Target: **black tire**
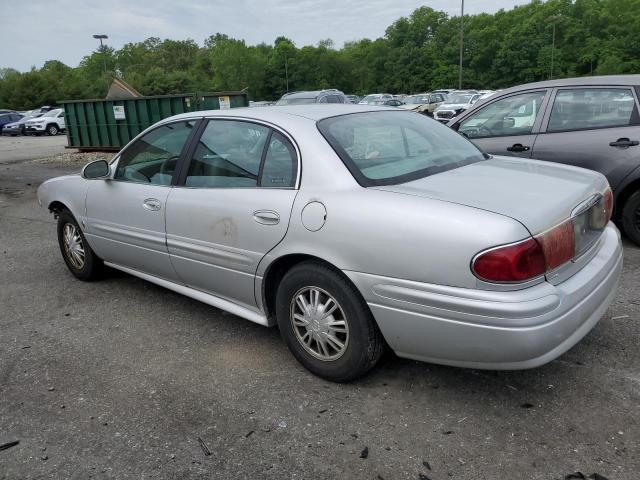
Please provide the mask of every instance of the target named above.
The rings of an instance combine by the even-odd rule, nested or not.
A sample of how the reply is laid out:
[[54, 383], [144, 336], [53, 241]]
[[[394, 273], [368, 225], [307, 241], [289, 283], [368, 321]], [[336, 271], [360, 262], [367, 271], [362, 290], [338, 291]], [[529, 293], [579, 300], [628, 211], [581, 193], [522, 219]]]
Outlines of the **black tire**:
[[[64, 260], [68, 268], [75, 277], [84, 281], [91, 281], [100, 277], [104, 269], [104, 265], [102, 261], [93, 251], [89, 245], [82, 231], [72, 214], [67, 210], [62, 210], [58, 217], [57, 230], [59, 246]], [[75, 244], [79, 243], [84, 253], [82, 264], [78, 261], [65, 245], [65, 235], [67, 226], [73, 229], [79, 239]]]
[[632, 194], [626, 201], [623, 206], [622, 215], [622, 222], [624, 231], [626, 234], [635, 244], [640, 246], [640, 190]]
[[[295, 266], [285, 274], [278, 288], [276, 298], [276, 317], [281, 334], [290, 351], [301, 364], [313, 373], [325, 379], [337, 382], [351, 381], [367, 372], [377, 363], [384, 351], [385, 342], [366, 303], [353, 284], [339, 272], [327, 265], [313, 261], [306, 261]], [[340, 315], [348, 326], [346, 339], [342, 337], [345, 346], [338, 358], [324, 360], [317, 358], [304, 347], [295, 329], [300, 330], [307, 327], [293, 327], [293, 312], [296, 307], [296, 296], [307, 288], [317, 289], [337, 301], [338, 313], [330, 316], [335, 319]], [[316, 342], [315, 346], [319, 348], [320, 344]], [[309, 348], [314, 345], [312, 340]]]
[[59, 133], [59, 129], [57, 125], [55, 124], [49, 124], [48, 126], [47, 124], [46, 131], [47, 135], [51, 136], [55, 136]]

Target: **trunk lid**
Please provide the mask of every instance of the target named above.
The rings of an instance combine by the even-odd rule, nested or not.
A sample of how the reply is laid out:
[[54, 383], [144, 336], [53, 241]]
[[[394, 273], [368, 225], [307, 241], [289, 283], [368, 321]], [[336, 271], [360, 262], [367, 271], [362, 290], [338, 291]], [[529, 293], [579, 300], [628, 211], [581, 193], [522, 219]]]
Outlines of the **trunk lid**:
[[604, 192], [608, 185], [605, 177], [595, 172], [579, 168], [541, 161], [503, 157], [493, 157], [488, 160], [402, 184], [372, 187], [380, 190], [431, 198], [481, 209], [510, 217], [520, 222], [535, 236], [568, 219], [576, 208], [596, 195]]

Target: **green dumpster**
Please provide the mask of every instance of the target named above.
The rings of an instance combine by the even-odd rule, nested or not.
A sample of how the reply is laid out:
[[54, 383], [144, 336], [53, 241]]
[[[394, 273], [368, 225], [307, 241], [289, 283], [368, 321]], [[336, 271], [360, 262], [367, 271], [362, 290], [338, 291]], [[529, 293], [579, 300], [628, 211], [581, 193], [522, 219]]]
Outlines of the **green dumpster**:
[[249, 105], [247, 92], [214, 92], [212, 93], [202, 93], [140, 97], [122, 100], [67, 100], [58, 102], [64, 109], [68, 147], [83, 150], [119, 150], [133, 138], [148, 127], [165, 118], [182, 113], [204, 110], [244, 107]]

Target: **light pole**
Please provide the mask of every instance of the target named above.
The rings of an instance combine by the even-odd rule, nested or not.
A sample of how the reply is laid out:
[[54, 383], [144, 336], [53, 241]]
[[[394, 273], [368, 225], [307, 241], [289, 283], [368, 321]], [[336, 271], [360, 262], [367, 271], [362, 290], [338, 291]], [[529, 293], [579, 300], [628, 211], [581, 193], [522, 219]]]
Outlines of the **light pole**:
[[92, 38], [97, 39], [100, 41], [100, 49], [102, 54], [103, 60], [103, 66], [105, 76], [107, 71], [106, 66], [106, 60], [104, 48], [103, 43], [103, 39], [107, 39], [108, 37], [107, 35], [103, 34], [94, 34]]
[[550, 75], [550, 79], [553, 79], [554, 55], [555, 51], [555, 45], [556, 25], [556, 21], [562, 16], [558, 14], [550, 17], [547, 20], [552, 22], [552, 47], [551, 56]]
[[463, 52], [464, 30], [464, 0], [461, 0], [461, 8], [460, 31], [460, 41], [459, 64], [459, 89], [462, 89], [462, 82], [463, 60]]

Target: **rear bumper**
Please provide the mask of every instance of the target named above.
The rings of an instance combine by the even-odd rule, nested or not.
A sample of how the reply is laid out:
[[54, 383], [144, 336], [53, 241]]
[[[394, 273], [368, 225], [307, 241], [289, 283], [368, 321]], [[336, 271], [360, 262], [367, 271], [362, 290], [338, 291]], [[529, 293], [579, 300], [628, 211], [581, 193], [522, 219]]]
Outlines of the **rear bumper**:
[[611, 222], [603, 234], [598, 252], [580, 271], [562, 283], [555, 285], [545, 282], [522, 290], [502, 292], [468, 289], [421, 283], [354, 272], [344, 272], [351, 278], [365, 298], [387, 342], [399, 356], [435, 363], [472, 368], [493, 369], [520, 369], [533, 368], [552, 361], [575, 345], [591, 330], [604, 314], [615, 295], [622, 267], [622, 247], [618, 230]]

